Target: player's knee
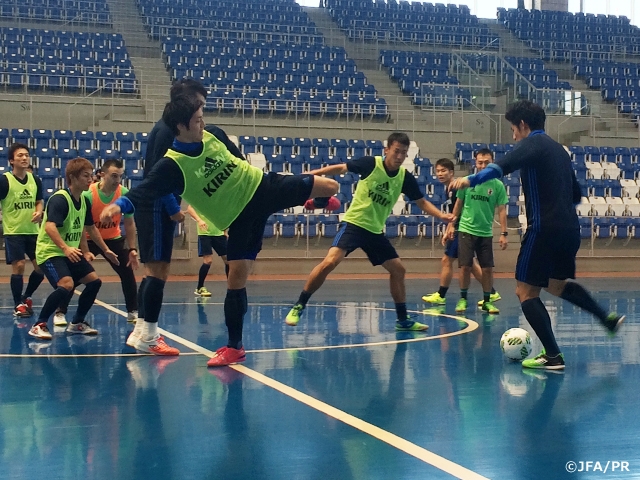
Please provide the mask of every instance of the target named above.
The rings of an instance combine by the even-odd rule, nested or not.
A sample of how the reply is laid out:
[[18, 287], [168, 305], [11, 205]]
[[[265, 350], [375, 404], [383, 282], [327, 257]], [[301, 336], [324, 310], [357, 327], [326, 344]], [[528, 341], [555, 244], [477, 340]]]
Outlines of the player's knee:
[[402, 263], [398, 262], [396, 262], [390, 272], [392, 276], [393, 276], [397, 278], [404, 278], [404, 277], [406, 273], [406, 269]]
[[57, 284], [58, 287], [61, 287], [68, 291], [72, 291], [74, 287], [74, 283], [72, 278], [70, 277], [65, 277], [61, 279], [60, 279]]
[[22, 275], [24, 274], [25, 266], [25, 260], [20, 260], [12, 263], [12, 274], [17, 275]]
[[203, 257], [203, 263], [210, 266], [212, 264], [212, 260], [213, 260], [212, 256], [207, 256]]
[[451, 263], [450, 257], [446, 256], [443, 256], [441, 260], [441, 264], [443, 268], [447, 268], [450, 267]]
[[313, 197], [326, 197], [335, 195], [339, 190], [339, 183], [332, 179], [321, 177], [315, 177], [314, 182]]
[[341, 262], [335, 259], [326, 259], [322, 262], [321, 267], [322, 271], [326, 273], [332, 272], [339, 264]]
[[516, 295], [521, 303], [539, 296], [539, 294], [535, 294], [528, 289], [521, 286], [517, 286], [516, 289]]
[[99, 291], [102, 285], [102, 281], [100, 278], [96, 278], [85, 285], [85, 290], [88, 290], [93, 291], [96, 293]]

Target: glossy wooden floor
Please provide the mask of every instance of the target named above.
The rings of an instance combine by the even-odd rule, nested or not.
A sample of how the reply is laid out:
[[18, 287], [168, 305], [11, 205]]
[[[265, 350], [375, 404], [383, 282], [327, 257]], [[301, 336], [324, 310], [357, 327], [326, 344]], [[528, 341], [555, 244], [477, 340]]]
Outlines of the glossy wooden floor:
[[[489, 317], [471, 308], [465, 320], [453, 314], [458, 288], [453, 286], [446, 310], [423, 315], [420, 295], [434, 290], [438, 281], [408, 281], [409, 308], [431, 327], [426, 334], [396, 334], [387, 280], [330, 281], [314, 296], [298, 327], [287, 327], [282, 320], [302, 287], [301, 281], [253, 282], [249, 287], [250, 308], [245, 321], [246, 364], [232, 368], [206, 369], [207, 356], [227, 341], [222, 308], [224, 284], [209, 282], [214, 297], [203, 301], [193, 297], [194, 284], [183, 282], [168, 283], [160, 322], [168, 341], [185, 353], [176, 359], [137, 355], [123, 343], [131, 327], [122, 315], [123, 301], [119, 284], [106, 282], [88, 319], [101, 333], [96, 339], [55, 333], [52, 343], [37, 342], [27, 335], [28, 322], [13, 321], [9, 285], [0, 285], [0, 474], [1, 479], [381, 479], [491, 478], [495, 479], [640, 478], [640, 394], [640, 346], [636, 282], [632, 279], [589, 279], [584, 282], [608, 308], [627, 313], [627, 320], [617, 337], [609, 339], [594, 319], [562, 301], [545, 296], [567, 364], [566, 373], [523, 372], [519, 364], [505, 362], [498, 346], [501, 334], [516, 325], [530, 330], [519, 310], [512, 280], [498, 280], [501, 314]], [[40, 306], [49, 290], [44, 284], [33, 300]], [[479, 298], [479, 284], [471, 285], [470, 304]]]

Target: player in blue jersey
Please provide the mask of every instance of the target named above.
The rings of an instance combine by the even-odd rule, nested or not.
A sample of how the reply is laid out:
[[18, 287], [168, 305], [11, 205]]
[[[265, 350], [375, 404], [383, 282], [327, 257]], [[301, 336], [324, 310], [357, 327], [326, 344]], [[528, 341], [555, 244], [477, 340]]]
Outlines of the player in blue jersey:
[[556, 342], [548, 312], [539, 297], [542, 287], [555, 296], [562, 298], [595, 315], [608, 331], [614, 333], [623, 321], [625, 316], [605, 311], [579, 283], [567, 281], [576, 277], [576, 255], [580, 246], [580, 231], [575, 205], [580, 202], [582, 194], [568, 155], [563, 146], [544, 133], [546, 115], [541, 107], [528, 100], [523, 100], [511, 105], [504, 116], [510, 123], [516, 148], [477, 174], [453, 180], [449, 188], [458, 189], [468, 188], [495, 178], [520, 170], [525, 199], [528, 228], [523, 238], [516, 268], [516, 293], [521, 303], [522, 311], [544, 347], [543, 351], [534, 358], [523, 361], [523, 367], [558, 370], [565, 368], [564, 358]]

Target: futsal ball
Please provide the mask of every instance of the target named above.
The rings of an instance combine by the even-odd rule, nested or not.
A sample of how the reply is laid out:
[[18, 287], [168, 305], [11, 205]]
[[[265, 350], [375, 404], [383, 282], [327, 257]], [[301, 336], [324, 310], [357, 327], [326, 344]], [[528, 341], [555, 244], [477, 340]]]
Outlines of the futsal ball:
[[532, 343], [531, 338], [528, 332], [521, 328], [513, 328], [506, 331], [501, 337], [500, 344], [501, 349], [504, 355], [508, 358], [515, 361], [521, 361], [528, 357], [532, 350]]

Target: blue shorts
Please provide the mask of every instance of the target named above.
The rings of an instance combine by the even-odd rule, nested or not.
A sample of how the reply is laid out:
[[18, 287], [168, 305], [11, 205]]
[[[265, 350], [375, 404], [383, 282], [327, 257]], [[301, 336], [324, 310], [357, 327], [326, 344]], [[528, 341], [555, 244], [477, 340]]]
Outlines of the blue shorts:
[[262, 247], [262, 240], [266, 224], [270, 215], [288, 208], [302, 205], [310, 198], [315, 176], [306, 174], [300, 175], [283, 175], [272, 172], [264, 175], [262, 180], [252, 198], [235, 220], [230, 225], [228, 231], [228, 242], [227, 260], [255, 260]]
[[221, 257], [227, 255], [227, 237], [224, 235], [217, 236], [205, 235], [198, 235], [198, 256], [200, 257], [212, 255], [214, 250], [217, 255]]
[[541, 232], [527, 230], [523, 237], [516, 267], [516, 280], [538, 287], [547, 287], [550, 279], [563, 280], [575, 278], [576, 268], [576, 256], [580, 246], [580, 229], [570, 229], [565, 231], [555, 231]]
[[160, 199], [157, 199], [151, 207], [146, 205], [140, 208], [136, 209], [134, 216], [136, 225], [139, 248], [139, 258], [141, 263], [160, 261], [168, 263], [171, 261], [176, 222], [171, 219], [165, 209]]
[[358, 248], [361, 248], [366, 254], [373, 266], [381, 265], [387, 261], [399, 257], [395, 249], [383, 233], [377, 234], [350, 223], [344, 223], [336, 235], [331, 247], [336, 247], [346, 251], [346, 256]]
[[6, 264], [9, 265], [16, 261], [25, 260], [25, 255], [31, 260], [35, 260], [35, 254], [37, 238], [37, 235], [5, 235], [5, 246]]
[[453, 240], [448, 240], [445, 244], [445, 248], [444, 253], [447, 257], [455, 259], [459, 258], [458, 257], [458, 233], [456, 232], [454, 237]]
[[82, 278], [95, 271], [92, 265], [83, 257], [77, 262], [72, 262], [67, 257], [62, 256], [58, 257], [53, 257], [38, 265], [51, 285], [55, 290], [60, 279], [64, 277], [71, 277], [75, 285], [79, 284]]

